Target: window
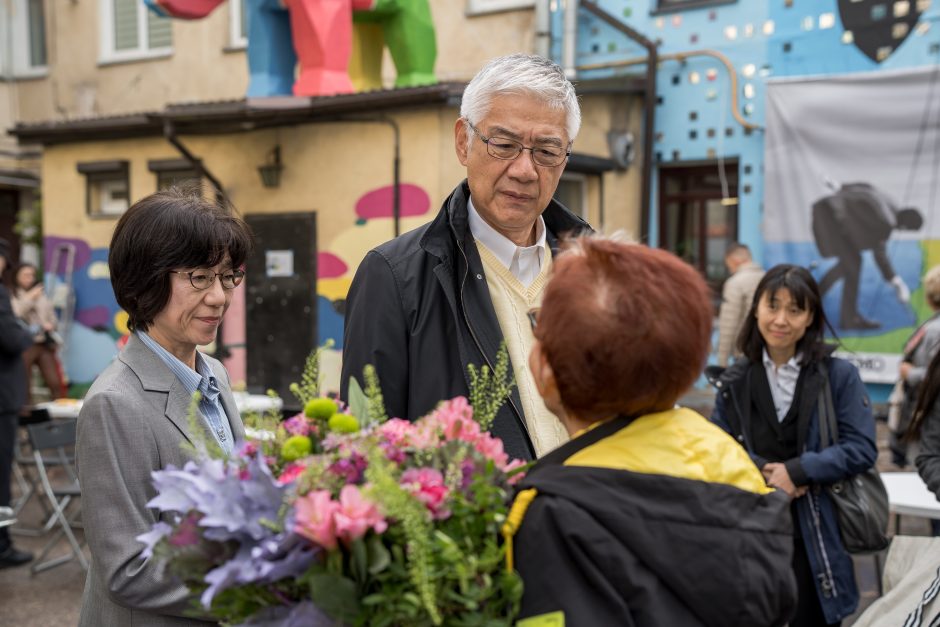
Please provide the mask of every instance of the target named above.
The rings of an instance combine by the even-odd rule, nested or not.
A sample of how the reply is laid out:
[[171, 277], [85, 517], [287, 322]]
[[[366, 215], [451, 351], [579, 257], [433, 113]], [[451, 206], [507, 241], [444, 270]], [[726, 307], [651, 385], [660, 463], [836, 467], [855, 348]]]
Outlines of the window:
[[738, 0], [658, 0], [656, 9], [653, 12], [654, 14], [714, 6], [733, 3]]
[[42, 0], [12, 0], [12, 2], [0, 3], [0, 24], [10, 24], [10, 45], [0, 46], [0, 73], [17, 77], [45, 76], [47, 69], [45, 15]]
[[157, 190], [162, 190], [175, 185], [201, 179], [200, 173], [194, 168], [190, 162], [184, 159], [168, 159], [166, 160], [152, 160], [148, 162], [148, 169], [156, 175]]
[[245, 0], [230, 0], [228, 5], [229, 7], [230, 27], [229, 42], [229, 48], [234, 49], [247, 48], [248, 33], [247, 14], [245, 4]]
[[79, 163], [77, 168], [80, 173], [86, 176], [86, 210], [89, 216], [96, 217], [117, 217], [124, 213], [129, 207], [129, 166], [127, 161], [107, 161]]
[[149, 10], [141, 0], [98, 0], [101, 4], [102, 25], [101, 31], [101, 62], [106, 63], [166, 56], [172, 53], [172, 18], [161, 17]]
[[661, 167], [659, 181], [660, 246], [674, 253], [698, 269], [703, 275], [715, 294], [720, 295], [722, 285], [727, 276], [724, 258], [727, 247], [737, 240], [737, 199], [726, 199], [724, 190], [736, 197], [738, 186], [738, 167], [736, 162], [724, 162], [724, 185], [718, 164], [695, 166]]

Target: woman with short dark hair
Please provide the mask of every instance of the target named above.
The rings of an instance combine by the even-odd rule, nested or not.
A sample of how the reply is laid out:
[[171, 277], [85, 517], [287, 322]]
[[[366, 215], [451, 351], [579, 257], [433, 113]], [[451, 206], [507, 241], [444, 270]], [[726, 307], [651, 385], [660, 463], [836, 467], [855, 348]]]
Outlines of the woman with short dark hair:
[[667, 251], [596, 237], [580, 239], [558, 257], [540, 309], [534, 316], [536, 341], [529, 364], [547, 407], [559, 417], [572, 439], [539, 460], [522, 481], [505, 529], [511, 556], [524, 582], [521, 617], [563, 612], [565, 624], [657, 626], [784, 625], [791, 614], [795, 593], [789, 567], [791, 544], [786, 496], [770, 488], [737, 442], [696, 412], [675, 405], [698, 376], [708, 354], [712, 314], [708, 288], [695, 270]]
[[[869, 470], [876, 461], [875, 428], [869, 400], [856, 368], [846, 360], [830, 357], [834, 347], [825, 343], [824, 336], [828, 323], [822, 307], [820, 289], [806, 268], [785, 264], [772, 267], [760, 282], [737, 344], [745, 357], [724, 372], [716, 384], [719, 390], [712, 420], [742, 442], [769, 484], [791, 496], [791, 513], [794, 528], [793, 567], [798, 587], [797, 612], [789, 624], [793, 627], [811, 627], [841, 624], [841, 620], [855, 611], [859, 598], [852, 559], [842, 544], [834, 506], [823, 486]], [[830, 386], [839, 442], [826, 447], [821, 443], [818, 401], [826, 385]]]
[[[245, 433], [223, 364], [196, 349], [216, 340], [218, 329], [236, 288], [245, 276], [242, 266], [253, 245], [248, 226], [227, 207], [206, 200], [197, 186], [160, 191], [135, 203], [120, 219], [112, 237], [108, 262], [117, 303], [129, 314], [128, 326], [132, 332], [124, 349], [91, 386], [79, 416], [76, 455], [81, 488], [84, 529], [93, 560], [86, 580], [80, 626], [137, 625], [151, 627], [208, 624], [188, 617], [193, 605], [189, 590], [145, 556], [138, 537], [150, 531], [159, 518], [146, 504], [155, 496], [150, 474], [169, 465], [181, 468], [190, 457], [183, 445], [204, 441], [229, 453]], [[189, 419], [190, 401], [198, 391], [200, 397], [195, 434]]]

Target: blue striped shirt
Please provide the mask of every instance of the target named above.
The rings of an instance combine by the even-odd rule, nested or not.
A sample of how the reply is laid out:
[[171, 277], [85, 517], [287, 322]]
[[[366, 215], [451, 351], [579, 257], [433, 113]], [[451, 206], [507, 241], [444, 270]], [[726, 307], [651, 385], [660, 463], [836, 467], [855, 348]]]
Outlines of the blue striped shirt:
[[196, 350], [196, 372], [159, 344], [145, 332], [137, 331], [138, 336], [167, 366], [191, 396], [197, 391], [200, 392], [201, 398], [199, 405], [200, 412], [224, 452], [229, 455], [234, 449], [234, 436], [220, 400], [220, 390], [211, 368], [200, 353]]

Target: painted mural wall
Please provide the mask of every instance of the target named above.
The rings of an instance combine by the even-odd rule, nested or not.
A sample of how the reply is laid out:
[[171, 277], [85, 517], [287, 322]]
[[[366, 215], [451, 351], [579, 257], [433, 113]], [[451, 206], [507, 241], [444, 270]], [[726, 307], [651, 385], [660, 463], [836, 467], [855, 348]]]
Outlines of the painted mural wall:
[[[393, 134], [387, 125], [364, 123], [315, 124], [231, 135], [182, 137], [184, 143], [222, 183], [235, 208], [243, 215], [300, 211], [317, 212], [317, 247], [318, 342], [333, 341], [333, 349], [324, 356], [324, 389], [338, 391], [345, 298], [356, 270], [367, 251], [394, 236], [392, 210]], [[107, 267], [107, 248], [117, 218], [89, 218], [85, 207], [86, 179], [75, 167], [82, 162], [128, 160], [131, 202], [156, 191], [156, 175], [148, 169], [148, 161], [180, 157], [163, 138], [147, 138], [54, 145], [46, 147], [43, 162], [43, 180], [46, 269], [64, 279], [64, 264], [53, 269], [50, 258], [61, 243], [72, 244], [77, 252], [74, 266], [75, 314], [65, 364], [72, 383], [89, 384], [117, 353], [119, 339], [126, 334], [126, 314], [119, 310], [111, 289]], [[435, 216], [442, 201], [466, 175], [454, 153], [453, 129], [459, 113], [455, 108], [429, 108], [392, 114], [401, 131], [401, 233], [417, 228]], [[590, 112], [577, 141], [577, 150], [601, 156], [606, 152], [606, 132], [615, 122], [634, 126], [639, 122], [634, 112], [615, 105], [611, 96], [586, 97], [583, 110]], [[638, 186], [635, 168], [626, 172], [609, 174], [603, 193], [606, 221], [614, 227], [635, 230]], [[245, 337], [245, 285], [237, 289], [223, 327], [223, 340], [232, 352], [226, 363], [234, 383], [246, 380]], [[264, 188], [256, 170], [273, 146], [280, 146], [283, 168], [279, 188]], [[587, 219], [599, 223], [598, 197]]]
[[[655, 130], [655, 155], [660, 164], [737, 158], [739, 182], [737, 191], [739, 239], [750, 246], [757, 259], [767, 267], [782, 262], [801, 262], [789, 245], [767, 233], [766, 222], [765, 156], [768, 85], [798, 78], [827, 78], [864, 73], [883, 73], [940, 64], [940, 2], [928, 0], [783, 0], [716, 2], [713, 6], [668, 12], [658, 11], [658, 0], [598, 0], [598, 5], [657, 43], [664, 58], [657, 75], [658, 101]], [[644, 52], [615, 30], [583, 10], [579, 14], [578, 63], [582, 65], [641, 58]], [[929, 313], [918, 290], [920, 277], [927, 268], [927, 251], [936, 246], [933, 238], [917, 238], [922, 253], [896, 260], [914, 293], [904, 324], [888, 324], [885, 331], [892, 336], [879, 344], [878, 351], [900, 352], [904, 339]], [[878, 331], [845, 328], [840, 335], [846, 348], [857, 351], [870, 350]], [[680, 61], [668, 58], [676, 53], [715, 51], [728, 60], [737, 80], [732, 92], [732, 74], [720, 59], [706, 54], [693, 54]], [[881, 120], [904, 114], [887, 97], [881, 99]], [[827, 313], [839, 321], [837, 290], [825, 302]], [[562, 7], [552, 2], [555, 34], [561, 32]], [[659, 242], [659, 215], [651, 215], [651, 242]], [[809, 223], [809, 207], [802, 207], [799, 214], [779, 217]], [[633, 66], [619, 70], [597, 70], [581, 73], [589, 76], [636, 71]], [[735, 110], [745, 121], [762, 127], [749, 132], [733, 119]], [[879, 275], [873, 260], [866, 257], [863, 275]], [[820, 280], [833, 262], [832, 258], [812, 270]], [[891, 370], [895, 362], [879, 364], [879, 368]], [[559, 40], [552, 52], [560, 57]], [[939, 208], [924, 209], [929, 217]]]

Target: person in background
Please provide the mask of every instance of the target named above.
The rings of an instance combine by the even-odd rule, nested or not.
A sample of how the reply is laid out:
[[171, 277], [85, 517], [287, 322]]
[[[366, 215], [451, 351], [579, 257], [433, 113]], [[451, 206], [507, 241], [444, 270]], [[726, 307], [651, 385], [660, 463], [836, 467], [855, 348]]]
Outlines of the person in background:
[[431, 223], [371, 250], [359, 265], [346, 300], [341, 396], [347, 397], [351, 377], [361, 380], [365, 365], [375, 366], [389, 415], [412, 421], [431, 411], [441, 399], [468, 394], [467, 365], [494, 367], [501, 344], [506, 343], [516, 384], [511, 397], [495, 417], [492, 430], [512, 458], [530, 459], [544, 454], [568, 439], [563, 427], [545, 407], [525, 366], [533, 339], [525, 313], [540, 303], [560, 234], [591, 228], [553, 198], [582, 120], [576, 92], [560, 67], [543, 57], [517, 54], [492, 59], [466, 86], [454, 130], [455, 156], [466, 169], [467, 178], [455, 188]]
[[32, 405], [32, 400], [30, 380], [33, 365], [37, 364], [53, 399], [65, 396], [65, 392], [56, 353], [59, 343], [59, 337], [56, 331], [58, 323], [52, 303], [45, 295], [42, 282], [37, 282], [37, 267], [28, 263], [22, 263], [17, 267], [14, 277], [12, 304], [14, 313], [30, 327], [40, 329], [34, 336], [34, 343], [23, 355], [27, 375], [25, 411]]
[[[22, 355], [33, 343], [32, 335], [14, 315], [7, 287], [0, 282], [0, 507], [9, 507], [11, 500], [11, 479], [15, 442], [17, 436], [19, 411], [23, 407], [26, 374]], [[12, 544], [8, 526], [0, 526], [0, 569], [25, 564], [34, 558], [30, 553], [18, 549]], [[8, 268], [11, 261], [9, 241], [0, 238], [0, 276]]]
[[731, 276], [725, 281], [722, 291], [722, 301], [719, 314], [719, 334], [717, 360], [719, 366], [728, 367], [730, 357], [740, 358], [741, 354], [733, 348], [751, 304], [757, 286], [764, 274], [763, 268], [753, 262], [749, 248], [745, 244], [735, 243], [728, 247], [725, 257], [725, 264]]
[[891, 433], [890, 444], [893, 463], [902, 469], [906, 467], [911, 457], [916, 457], [916, 449], [909, 458], [908, 449], [913, 444], [916, 448], [916, 440], [910, 437], [909, 428], [914, 410], [917, 404], [919, 390], [925, 378], [928, 366], [940, 347], [940, 266], [935, 266], [928, 271], [923, 280], [925, 299], [932, 312], [931, 316], [917, 328], [905, 344], [902, 361], [899, 368], [900, 379], [902, 383], [903, 395], [898, 423]]
[[[243, 263], [253, 246], [248, 226], [227, 207], [205, 199], [198, 186], [166, 189], [139, 200], [117, 222], [110, 245], [108, 263], [116, 301], [128, 314], [129, 341], [113, 362], [100, 374], [87, 393], [77, 423], [76, 461], [81, 488], [83, 525], [92, 560], [86, 579], [79, 627], [130, 625], [153, 627], [215, 624], [191, 618], [193, 594], [154, 560], [143, 557], [144, 545], [136, 538], [151, 531], [159, 516], [146, 504], [156, 495], [151, 474], [170, 465], [181, 469], [194, 454], [183, 445], [209, 441], [228, 454], [244, 436], [244, 428], [222, 363], [196, 350], [214, 341], [235, 289], [244, 278]], [[189, 417], [190, 404], [195, 393], [201, 395], [194, 429]]]
[[[802, 267], [784, 264], [769, 269], [758, 286], [737, 345], [745, 356], [720, 375], [712, 420], [741, 442], [770, 484], [792, 497], [791, 510], [793, 521], [793, 568], [798, 584], [798, 606], [790, 627], [810, 627], [841, 624], [841, 620], [855, 611], [859, 598], [852, 559], [842, 545], [835, 510], [823, 485], [846, 479], [871, 468], [876, 461], [875, 425], [868, 396], [854, 365], [830, 355], [835, 348], [824, 342], [824, 330], [830, 327], [822, 308], [820, 290], [811, 274]], [[826, 383], [830, 386], [839, 437], [838, 443], [822, 448], [818, 396]]]
[[[940, 500], [940, 401], [940, 351], [936, 351], [932, 358], [923, 379], [906, 436], [906, 440], [919, 442], [918, 452], [914, 460], [919, 474], [931, 492]], [[932, 535], [940, 537], [940, 520], [931, 520]]]
[[796, 590], [790, 564], [792, 542], [787, 495], [767, 486], [759, 471], [736, 441], [696, 412], [675, 406], [678, 399], [697, 379], [709, 351], [712, 315], [708, 288], [697, 271], [669, 252], [599, 237], [583, 237], [558, 256], [541, 308], [533, 314], [535, 338], [529, 365], [546, 405], [561, 420], [572, 439], [540, 459], [521, 482], [504, 531], [510, 555], [524, 583], [520, 617], [554, 616], [554, 624], [605, 626], [784, 626], [795, 606]]

